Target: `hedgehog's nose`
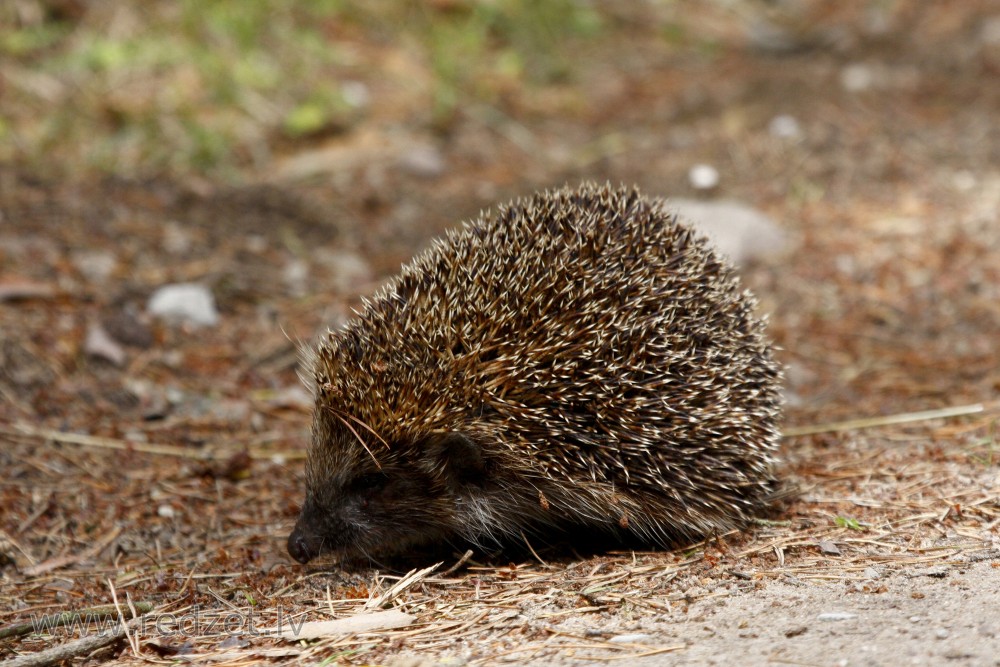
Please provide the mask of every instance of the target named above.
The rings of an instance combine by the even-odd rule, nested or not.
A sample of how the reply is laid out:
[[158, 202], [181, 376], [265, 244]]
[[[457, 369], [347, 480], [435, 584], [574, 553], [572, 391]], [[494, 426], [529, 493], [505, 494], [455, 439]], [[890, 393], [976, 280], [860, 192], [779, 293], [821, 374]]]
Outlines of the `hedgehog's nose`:
[[287, 549], [289, 554], [297, 561], [303, 564], [307, 563], [318, 555], [319, 548], [319, 544], [317, 539], [305, 531], [298, 525], [296, 525], [289, 537], [287, 543]]

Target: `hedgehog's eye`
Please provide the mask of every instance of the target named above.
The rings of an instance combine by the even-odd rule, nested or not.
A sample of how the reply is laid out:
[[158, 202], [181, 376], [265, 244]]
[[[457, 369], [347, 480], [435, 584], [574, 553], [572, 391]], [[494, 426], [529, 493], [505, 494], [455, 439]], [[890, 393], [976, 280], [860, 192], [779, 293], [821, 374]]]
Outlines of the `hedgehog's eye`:
[[377, 492], [384, 488], [388, 481], [388, 477], [383, 473], [377, 472], [362, 475], [351, 481], [348, 488], [354, 493], [369, 494]]

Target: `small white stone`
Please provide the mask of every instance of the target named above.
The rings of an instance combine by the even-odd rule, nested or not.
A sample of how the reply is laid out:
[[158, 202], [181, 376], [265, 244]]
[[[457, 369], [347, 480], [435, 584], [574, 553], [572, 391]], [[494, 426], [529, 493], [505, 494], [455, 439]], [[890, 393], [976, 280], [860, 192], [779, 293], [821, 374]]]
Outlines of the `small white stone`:
[[399, 166], [412, 175], [424, 178], [433, 178], [441, 175], [447, 167], [444, 155], [435, 146], [428, 144], [421, 144], [412, 147], [401, 155], [399, 159]]
[[857, 618], [858, 614], [850, 612], [826, 612], [818, 615], [817, 619], [821, 621], [839, 621], [852, 620]]
[[163, 504], [158, 507], [157, 512], [158, 516], [162, 518], [172, 518], [175, 516], [175, 512], [172, 506], [168, 504]]
[[246, 236], [244, 240], [244, 244], [247, 251], [257, 254], [263, 254], [268, 248], [268, 239], [262, 235], [252, 234]]
[[769, 124], [769, 132], [772, 136], [783, 139], [796, 139], [801, 138], [802, 134], [801, 128], [797, 120], [792, 116], [785, 114], [773, 117]]
[[737, 264], [743, 264], [749, 261], [781, 253], [788, 245], [787, 234], [767, 215], [742, 202], [729, 200], [703, 201], [687, 199], [670, 199], [667, 204], [668, 210], [673, 210], [708, 236], [719, 251]]
[[946, 639], [950, 636], [949, 631], [943, 628], [936, 629], [934, 634], [936, 638], [941, 640]]
[[285, 283], [289, 290], [296, 296], [301, 296], [305, 294], [307, 290], [307, 280], [309, 276], [309, 265], [306, 261], [296, 258], [288, 262], [283, 269], [282, 276]]
[[77, 251], [72, 254], [71, 258], [74, 265], [86, 279], [95, 283], [102, 283], [108, 280], [117, 267], [118, 261], [113, 253], [105, 251]]
[[319, 251], [315, 254], [316, 262], [330, 269], [333, 288], [340, 293], [352, 293], [365, 284], [373, 279], [373, 272], [369, 264], [357, 253], [347, 250], [338, 251]]
[[152, 315], [168, 320], [183, 321], [198, 325], [212, 326], [218, 323], [219, 317], [215, 304], [214, 298], [210, 291], [202, 285], [191, 283], [182, 283], [163, 286], [152, 295], [147, 306], [148, 312]]
[[616, 643], [646, 643], [650, 642], [654, 639], [650, 634], [636, 633], [625, 634], [614, 636], [608, 639], [609, 642]]
[[974, 189], [977, 184], [977, 178], [973, 173], [967, 170], [960, 170], [953, 174], [952, 179], [953, 184], [956, 189], [961, 192], [968, 192]]
[[369, 89], [363, 82], [355, 81], [344, 81], [340, 87], [341, 98], [349, 105], [355, 108], [363, 108], [368, 106], [371, 99], [371, 95]]
[[995, 15], [982, 21], [980, 29], [980, 38], [983, 43], [987, 45], [1000, 45], [1000, 15]]
[[99, 323], [92, 323], [88, 328], [84, 344], [84, 351], [89, 355], [107, 360], [116, 366], [122, 366], [126, 360], [126, 354], [121, 345], [111, 337]]
[[177, 255], [183, 255], [189, 252], [194, 243], [190, 233], [186, 228], [176, 221], [170, 221], [165, 225], [164, 230], [163, 246], [169, 253]]
[[872, 87], [875, 81], [875, 77], [871, 67], [862, 63], [849, 64], [841, 70], [840, 78], [842, 86], [849, 92], [860, 92], [868, 89]]
[[704, 163], [694, 165], [689, 171], [689, 181], [694, 188], [705, 190], [715, 188], [718, 184], [720, 179], [719, 172], [712, 166]]

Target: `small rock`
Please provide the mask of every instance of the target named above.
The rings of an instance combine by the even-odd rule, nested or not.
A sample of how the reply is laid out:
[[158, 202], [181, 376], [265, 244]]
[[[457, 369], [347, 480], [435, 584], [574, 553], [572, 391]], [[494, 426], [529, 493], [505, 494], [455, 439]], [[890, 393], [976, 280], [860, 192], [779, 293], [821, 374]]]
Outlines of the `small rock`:
[[434, 658], [411, 655], [397, 655], [388, 659], [386, 663], [386, 667], [441, 667], [446, 664], [458, 666], [466, 664], [464, 661], [459, 663], [451, 662], [447, 663]]
[[841, 84], [846, 91], [855, 93], [864, 91], [873, 87], [876, 78], [874, 72], [870, 66], [862, 63], [856, 63], [845, 66], [841, 72], [840, 77]]
[[442, 153], [435, 146], [425, 144], [412, 147], [400, 156], [399, 166], [412, 175], [424, 178], [433, 178], [441, 175], [446, 170], [446, 162]]
[[136, 429], [129, 429], [123, 433], [124, 439], [131, 443], [149, 443], [149, 436], [144, 432]]
[[175, 255], [184, 255], [189, 253], [194, 243], [190, 231], [176, 221], [170, 221], [165, 225], [163, 233], [163, 248], [168, 252]]
[[237, 399], [220, 399], [212, 402], [208, 409], [209, 414], [217, 421], [229, 424], [236, 426], [241, 424], [245, 425], [251, 416], [251, 407], [248, 401]]
[[267, 251], [269, 244], [267, 237], [259, 234], [252, 234], [245, 237], [244, 242], [244, 246], [247, 251], [253, 254], [262, 254]]
[[808, 630], [808, 626], [796, 626], [785, 631], [784, 635], [786, 638], [790, 638], [798, 636], [805, 634]]
[[944, 654], [944, 657], [948, 660], [952, 660], [956, 661], [963, 660], [968, 660], [975, 657], [976, 654], [969, 652], [961, 650], [953, 650]]
[[821, 553], [829, 555], [842, 555], [841, 551], [836, 545], [836, 544], [828, 540], [819, 540], [818, 545]]
[[948, 568], [944, 566], [934, 566], [936, 567], [931, 567], [913, 571], [908, 573], [908, 576], [912, 578], [917, 577], [946, 578], [948, 574]]
[[157, 509], [157, 514], [162, 518], [173, 518], [175, 515], [175, 510], [171, 505], [167, 504], [161, 504]]
[[312, 395], [301, 383], [281, 388], [277, 388], [259, 396], [262, 399], [271, 407], [301, 409], [299, 410], [308, 411], [313, 407], [314, 399]]
[[650, 642], [654, 639], [650, 634], [636, 633], [630, 634], [615, 635], [607, 640], [610, 642], [617, 643], [646, 643]]
[[690, 184], [696, 189], [701, 190], [709, 190], [715, 188], [719, 183], [720, 178], [719, 173], [713, 166], [706, 164], [695, 164], [689, 171], [688, 175]]
[[783, 114], [773, 117], [769, 124], [769, 133], [776, 138], [785, 139], [799, 139], [802, 135], [802, 130], [797, 120], [792, 116]]
[[232, 635], [215, 646], [218, 649], [222, 649], [245, 648], [249, 646], [250, 642], [236, 635]]
[[786, 234], [770, 217], [741, 202], [724, 200], [708, 202], [685, 199], [671, 199], [667, 206], [677, 211], [681, 216], [694, 224], [712, 239], [716, 248], [738, 265], [783, 251], [787, 245]]
[[386, 663], [386, 667], [435, 667], [435, 660], [413, 655], [396, 655], [388, 659]]
[[947, 639], [950, 635], [947, 629], [941, 628], [937, 628], [934, 633], [935, 638], [940, 640]]
[[84, 343], [84, 352], [88, 355], [106, 360], [117, 366], [122, 366], [126, 360], [126, 353], [120, 344], [112, 338], [100, 323], [92, 323], [88, 328], [87, 334]]
[[891, 8], [887, 5], [880, 5], [873, 2], [865, 13], [863, 26], [864, 32], [868, 35], [875, 36], [886, 35], [893, 29], [894, 25], [893, 17]]
[[91, 251], [82, 250], [72, 253], [71, 260], [77, 270], [89, 281], [95, 283], [101, 283], [106, 282], [117, 267], [117, 259], [113, 253], [106, 251]]
[[321, 251], [316, 254], [316, 260], [328, 268], [331, 272], [331, 281], [335, 290], [340, 293], [344, 294], [356, 292], [358, 288], [371, 281], [374, 276], [370, 266], [366, 260], [358, 254], [348, 250], [339, 251]]
[[750, 46], [759, 51], [778, 55], [789, 54], [801, 49], [803, 45], [802, 38], [792, 30], [764, 17], [763, 13], [757, 12], [745, 27], [747, 40]]
[[201, 285], [193, 283], [180, 283], [161, 287], [152, 295], [148, 303], [147, 309], [150, 314], [167, 320], [188, 322], [197, 325], [212, 326], [218, 323], [219, 318], [213, 295], [208, 289]]
[[1000, 45], [1000, 15], [995, 15], [982, 21], [980, 28], [980, 39], [984, 45]]
[[350, 106], [356, 108], [364, 108], [369, 106], [371, 98], [370, 92], [367, 86], [361, 81], [345, 81], [340, 84], [340, 93], [343, 100]]
[[850, 612], [828, 612], [824, 613], [820, 613], [817, 617], [817, 620], [822, 621], [839, 621], [852, 620], [857, 618], [858, 614]]
[[881, 578], [882, 574], [874, 567], [867, 567], [863, 573], [866, 578], [871, 579], [876, 579]]
[[782, 581], [792, 586], [805, 587], [809, 586], [802, 580], [792, 575], [786, 573], [781, 576]]
[[290, 291], [294, 296], [302, 296], [306, 294], [307, 290], [307, 281], [309, 274], [309, 264], [301, 259], [293, 259], [286, 264], [282, 273], [283, 280]]
[[969, 192], [976, 188], [977, 184], [978, 184], [976, 176], [971, 172], [967, 170], [960, 170], [951, 176], [953, 185], [959, 192]]

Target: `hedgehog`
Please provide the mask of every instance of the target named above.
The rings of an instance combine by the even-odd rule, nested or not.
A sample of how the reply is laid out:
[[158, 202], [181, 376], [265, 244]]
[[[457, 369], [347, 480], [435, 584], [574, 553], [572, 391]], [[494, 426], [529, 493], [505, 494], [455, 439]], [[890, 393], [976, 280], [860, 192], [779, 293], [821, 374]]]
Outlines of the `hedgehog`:
[[729, 262], [716, 254], [706, 239], [671, 212], [665, 200], [645, 198], [637, 189], [586, 184], [541, 193], [499, 207], [434, 241], [363, 305], [339, 331], [327, 333], [311, 363], [316, 402], [306, 466], [306, 496], [287, 546], [291, 556], [304, 564], [320, 554], [373, 561], [463, 545], [492, 549], [554, 538], [669, 547], [744, 526], [765, 511], [780, 490], [775, 472], [780, 406], [780, 373], [753, 295], [743, 289]]

